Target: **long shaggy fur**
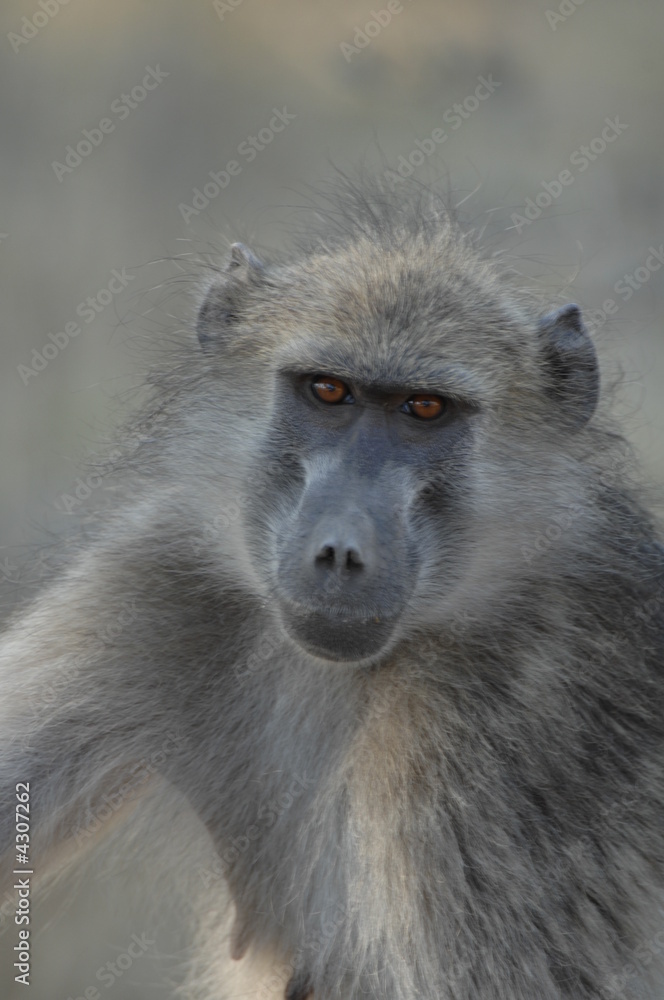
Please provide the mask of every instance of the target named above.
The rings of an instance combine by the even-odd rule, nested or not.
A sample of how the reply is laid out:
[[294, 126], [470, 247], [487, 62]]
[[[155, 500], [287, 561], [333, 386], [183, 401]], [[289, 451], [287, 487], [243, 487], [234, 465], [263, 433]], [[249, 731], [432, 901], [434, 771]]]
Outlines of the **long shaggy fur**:
[[[129, 804], [125, 844], [148, 840], [162, 854], [170, 882], [191, 899], [199, 938], [186, 996], [213, 999], [233, 996], [407, 1000], [575, 1000], [659, 998], [663, 987], [664, 780], [662, 775], [664, 566], [655, 528], [633, 485], [628, 448], [601, 414], [575, 429], [558, 419], [537, 337], [540, 306], [479, 253], [447, 215], [346, 186], [324, 232], [292, 255], [257, 268], [239, 263], [213, 283], [201, 312], [202, 350], [192, 333], [156, 384], [118, 478], [118, 499], [72, 564], [7, 629], [0, 652], [0, 828], [3, 849], [13, 846], [14, 785], [29, 780], [38, 851], [77, 849]], [[275, 607], [277, 547], [302, 483], [316, 473], [275, 428], [277, 371], [289, 365], [349, 377], [378, 371], [418, 386], [442, 360], [453, 366], [459, 392], [475, 400], [471, 435], [462, 439], [445, 466], [428, 472], [452, 497], [445, 515], [419, 496], [425, 481], [404, 484], [403, 516], [422, 558], [416, 584], [393, 644], [369, 666], [332, 662], [307, 654], [285, 634]]]

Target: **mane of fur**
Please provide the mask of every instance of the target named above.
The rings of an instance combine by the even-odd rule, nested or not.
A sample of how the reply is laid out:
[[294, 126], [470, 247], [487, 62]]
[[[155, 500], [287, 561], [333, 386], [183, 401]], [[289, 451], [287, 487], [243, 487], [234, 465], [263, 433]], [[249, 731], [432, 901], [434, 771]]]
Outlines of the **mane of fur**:
[[[168, 891], [188, 899], [199, 942], [183, 997], [282, 996], [292, 975], [304, 969], [318, 998], [544, 1000], [659, 997], [663, 977], [659, 952], [664, 861], [662, 551], [626, 444], [603, 409], [574, 436], [553, 421], [542, 393], [535, 330], [544, 307], [463, 236], [450, 213], [423, 191], [403, 200], [342, 181], [321, 228], [281, 258], [265, 261], [266, 275], [238, 306], [240, 321], [223, 354], [201, 351], [191, 332], [154, 377], [150, 399], [124, 436], [130, 443], [107, 480], [113, 498], [70, 566], [11, 624], [1, 648], [1, 833], [11, 843], [8, 821], [16, 780], [32, 780], [41, 851], [66, 836], [83, 848], [108, 796], [124, 784], [126, 768], [158, 752], [163, 780], [149, 785], [134, 816], [111, 840], [117, 853], [146, 847], [167, 874]], [[268, 576], [257, 569], [245, 537], [248, 498], [262, 489], [265, 524], [278, 523], [282, 510], [257, 455], [265, 454], [276, 359], [314, 356], [321, 342], [340, 353], [369, 343], [367, 363], [427, 365], [452, 343], [482, 408], [473, 445], [481, 457], [468, 474], [472, 531], [450, 592], [424, 587], [395, 647], [377, 666], [357, 669], [309, 657], [276, 629]], [[441, 570], [432, 551], [425, 566], [428, 583]], [[241, 962], [229, 959], [230, 945], [248, 949]], [[205, 828], [224, 832], [215, 846]], [[472, 314], [475, 325], [453, 333]]]

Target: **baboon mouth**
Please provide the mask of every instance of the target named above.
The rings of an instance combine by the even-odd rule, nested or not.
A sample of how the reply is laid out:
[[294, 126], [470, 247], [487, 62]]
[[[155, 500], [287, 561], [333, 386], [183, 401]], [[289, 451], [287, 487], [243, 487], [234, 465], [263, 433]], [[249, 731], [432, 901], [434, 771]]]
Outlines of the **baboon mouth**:
[[339, 614], [311, 611], [291, 606], [282, 609], [282, 622], [288, 635], [308, 652], [324, 659], [335, 661], [354, 662], [373, 657], [381, 651], [391, 637], [396, 624], [396, 617], [384, 618], [378, 614], [366, 615]]

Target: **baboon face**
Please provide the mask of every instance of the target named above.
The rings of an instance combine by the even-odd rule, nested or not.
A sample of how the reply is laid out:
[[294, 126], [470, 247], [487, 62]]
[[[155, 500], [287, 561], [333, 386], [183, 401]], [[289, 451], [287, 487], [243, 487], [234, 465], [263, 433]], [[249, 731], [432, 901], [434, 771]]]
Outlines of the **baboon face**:
[[[334, 360], [322, 353], [316, 370], [282, 369], [278, 374], [273, 431], [297, 459], [302, 473], [273, 538], [276, 557], [275, 592], [283, 625], [294, 639], [313, 653], [330, 659], [359, 660], [381, 652], [395, 632], [420, 578], [426, 542], [436, 533], [439, 550], [450, 560], [463, 534], [463, 457], [470, 449], [472, 407], [442, 392], [440, 381], [412, 382], [405, 373], [381, 373], [377, 365], [370, 374], [359, 370], [352, 354], [343, 360], [338, 352]], [[418, 518], [427, 522], [418, 530]]]
[[483, 452], [487, 457], [500, 432], [502, 448], [530, 432], [522, 410], [528, 400], [531, 424], [556, 407], [572, 428], [586, 422], [596, 404], [595, 356], [573, 305], [534, 324], [483, 276], [448, 259], [440, 248], [415, 246], [390, 256], [370, 247], [346, 248], [343, 253], [308, 261], [306, 267], [268, 274], [248, 250], [235, 246], [227, 283], [211, 292], [199, 318], [199, 336], [208, 350], [215, 350], [215, 334], [230, 323], [235, 325], [233, 346], [223, 353], [228, 378], [234, 352], [247, 372], [247, 352], [254, 343], [254, 363], [263, 367], [253, 384], [261, 394], [265, 429], [250, 480], [263, 483], [245, 494], [245, 536], [256, 573], [264, 579], [272, 606], [286, 633], [306, 651], [329, 660], [364, 662], [381, 656], [422, 617], [422, 609], [457, 587], [470, 557], [482, 503], [491, 503], [473, 470]]

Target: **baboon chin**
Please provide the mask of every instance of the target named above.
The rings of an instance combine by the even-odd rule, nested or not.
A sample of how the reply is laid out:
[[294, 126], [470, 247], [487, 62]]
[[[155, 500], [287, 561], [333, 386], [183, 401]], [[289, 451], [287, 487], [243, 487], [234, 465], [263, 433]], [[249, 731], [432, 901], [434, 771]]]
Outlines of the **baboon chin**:
[[325, 612], [292, 611], [287, 615], [282, 612], [282, 619], [286, 632], [306, 652], [326, 660], [353, 663], [374, 659], [384, 652], [394, 630], [394, 622], [380, 620], [377, 614], [369, 617], [352, 616], [334, 617]]
[[[237, 243], [207, 291], [192, 329], [152, 381], [152, 397], [130, 425], [110, 504], [60, 575], [10, 624], [0, 647], [0, 831], [6, 851], [14, 852], [17, 783], [29, 785], [35, 870], [58, 864], [113, 826], [112, 848], [143, 844], [168, 872], [154, 891], [185, 899], [198, 918], [186, 997], [279, 996], [293, 1000], [658, 1000], [664, 989], [661, 908], [664, 883], [664, 561], [659, 528], [644, 502], [628, 449], [606, 410], [595, 351], [577, 306], [544, 304], [477, 247], [445, 211], [433, 212], [416, 193], [399, 199], [341, 181], [339, 199], [320, 233], [292, 253], [266, 260]], [[150, 760], [150, 781], [137, 787], [135, 768]]]

